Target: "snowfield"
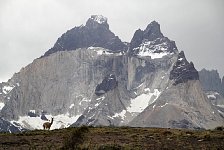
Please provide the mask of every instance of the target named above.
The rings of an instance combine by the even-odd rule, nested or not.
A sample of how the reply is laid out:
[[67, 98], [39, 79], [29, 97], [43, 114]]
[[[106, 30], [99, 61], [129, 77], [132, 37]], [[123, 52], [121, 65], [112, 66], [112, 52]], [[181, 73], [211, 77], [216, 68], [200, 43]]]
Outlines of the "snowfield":
[[[50, 115], [46, 115], [46, 119], [47, 117], [50, 123], [51, 117], [55, 118], [54, 119], [53, 123], [50, 129], [52, 130], [55, 129], [65, 128], [70, 126], [72, 124], [78, 119], [80, 115], [74, 116], [69, 116], [69, 114], [63, 114], [55, 116]], [[11, 121], [11, 123], [17, 126], [16, 123], [21, 125], [24, 129], [25, 128], [32, 130], [39, 129], [43, 129], [43, 123], [47, 121], [41, 119], [39, 115], [39, 117], [21, 116], [20, 116], [18, 121]]]
[[92, 15], [91, 18], [92, 19], [97, 22], [97, 23], [102, 24], [106, 22], [107, 22], [107, 18], [101, 15]]
[[3, 102], [0, 102], [0, 112], [5, 105]]
[[[139, 113], [143, 111], [145, 108], [151, 104], [157, 99], [161, 92], [159, 91], [157, 90], [159, 89], [154, 89], [154, 91], [152, 92], [150, 92], [150, 88], [149, 90], [148, 88], [144, 90], [149, 93], [143, 94], [142, 94], [138, 96], [134, 99], [131, 100], [131, 104], [130, 105], [127, 109], [128, 112], [139, 112]], [[151, 96], [155, 96], [154, 98]]]
[[138, 56], [144, 57], [146, 56], [150, 56], [152, 60], [153, 59], [162, 58], [162, 57], [173, 53], [168, 52], [168, 46], [166, 42], [159, 44], [155, 45], [155, 41], [148, 41], [143, 43], [139, 46], [141, 47], [134, 48], [139, 50]]
[[135, 115], [142, 112], [145, 108], [156, 101], [156, 100], [159, 96], [161, 92], [158, 89], [154, 89], [153, 93], [152, 91], [151, 93], [149, 88], [147, 88], [143, 90], [147, 93], [145, 93], [140, 95], [133, 99], [131, 99], [131, 102], [129, 107], [127, 107], [127, 110], [123, 110], [123, 111], [119, 113], [115, 113], [112, 117], [113, 118], [119, 117], [123, 120], [125, 119], [126, 115], [126, 113], [132, 113], [130, 114]]
[[4, 94], [8, 94], [15, 86], [4, 86], [2, 89], [2, 90]]

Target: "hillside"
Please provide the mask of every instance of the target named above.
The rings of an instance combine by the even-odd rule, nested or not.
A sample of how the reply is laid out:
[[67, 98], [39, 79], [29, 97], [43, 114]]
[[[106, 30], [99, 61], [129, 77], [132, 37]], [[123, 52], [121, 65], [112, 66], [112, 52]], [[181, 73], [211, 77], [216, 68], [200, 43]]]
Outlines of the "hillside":
[[39, 130], [25, 132], [17, 134], [1, 133], [0, 136], [0, 149], [55, 149], [90, 149], [92, 150], [97, 149], [101, 150], [108, 149], [127, 149], [125, 150], [134, 149], [176, 149], [224, 149], [224, 131], [216, 130], [193, 130], [181, 129], [153, 128], [141, 128], [119, 127], [87, 127], [83, 126], [78, 128], [68, 128], [64, 129], [47, 131]]

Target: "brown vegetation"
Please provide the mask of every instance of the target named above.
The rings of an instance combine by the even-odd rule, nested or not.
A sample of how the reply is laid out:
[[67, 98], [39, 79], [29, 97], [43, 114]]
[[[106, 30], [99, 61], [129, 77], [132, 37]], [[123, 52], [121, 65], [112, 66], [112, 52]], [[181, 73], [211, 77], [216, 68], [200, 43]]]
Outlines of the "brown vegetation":
[[224, 131], [216, 130], [202, 130], [198, 131], [192, 130], [168, 129], [156, 128], [141, 128], [119, 127], [80, 127], [78, 128], [71, 128], [56, 130], [49, 131], [43, 130], [38, 130], [25, 132], [17, 134], [1, 133], [0, 136], [0, 149], [68, 149], [103, 150], [125, 150], [160, 149], [224, 149]]

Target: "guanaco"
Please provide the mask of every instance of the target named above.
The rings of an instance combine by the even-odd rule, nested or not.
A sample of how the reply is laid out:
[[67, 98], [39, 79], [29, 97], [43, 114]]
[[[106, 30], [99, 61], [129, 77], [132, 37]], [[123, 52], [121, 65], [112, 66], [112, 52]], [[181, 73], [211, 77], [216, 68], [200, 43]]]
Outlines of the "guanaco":
[[45, 122], [43, 125], [43, 129], [45, 130], [46, 129], [50, 130], [50, 128], [53, 123], [53, 116], [51, 119], [51, 122]]

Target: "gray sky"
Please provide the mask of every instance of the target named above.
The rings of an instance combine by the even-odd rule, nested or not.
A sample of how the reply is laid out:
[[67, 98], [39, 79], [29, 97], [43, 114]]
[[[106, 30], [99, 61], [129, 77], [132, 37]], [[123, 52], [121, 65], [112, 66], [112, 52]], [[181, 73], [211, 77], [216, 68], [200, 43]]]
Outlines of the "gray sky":
[[130, 42], [135, 31], [139, 28], [144, 29], [151, 21], [156, 20], [160, 25], [163, 34], [176, 42], [179, 51], [183, 50], [188, 60], [194, 62], [196, 68], [199, 70], [203, 68], [212, 69], [217, 69], [222, 77], [224, 74], [224, 2], [223, 0], [0, 0], [0, 81], [7, 81], [13, 74], [33, 61], [34, 59], [39, 57], [50, 48], [63, 33], [72, 28], [85, 23], [90, 16], [94, 14], [100, 14], [108, 18], [108, 22], [110, 26], [110, 30], [120, 37], [122, 41]]

